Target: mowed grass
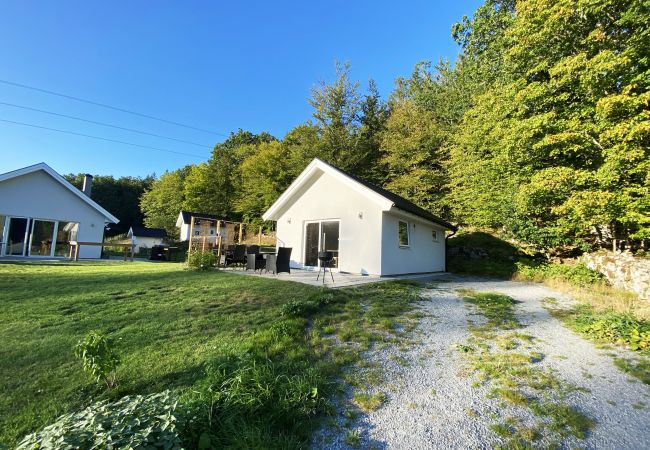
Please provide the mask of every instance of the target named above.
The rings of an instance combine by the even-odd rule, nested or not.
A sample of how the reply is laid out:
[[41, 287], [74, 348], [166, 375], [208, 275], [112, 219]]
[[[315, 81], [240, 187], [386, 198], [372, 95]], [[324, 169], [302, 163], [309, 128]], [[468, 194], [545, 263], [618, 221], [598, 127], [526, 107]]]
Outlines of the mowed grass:
[[[266, 278], [211, 271], [201, 272], [186, 270], [179, 264], [103, 262], [63, 263], [0, 263], [0, 448], [14, 445], [27, 433], [40, 430], [62, 414], [77, 411], [99, 400], [115, 401], [126, 395], [157, 393], [168, 389], [179, 400], [186, 418], [178, 432], [185, 448], [305, 448], [321, 417], [333, 411], [329, 399], [342, 389], [340, 376], [360, 361], [360, 352], [376, 342], [384, 344], [397, 338], [397, 325], [406, 330], [415, 320], [410, 312], [420, 296], [418, 283], [394, 281], [369, 284], [354, 288], [334, 290]], [[111, 389], [90, 380], [82, 371], [80, 362], [73, 356], [74, 345], [92, 329], [111, 337], [121, 361], [117, 371], [117, 388]]]
[[[280, 307], [290, 299], [300, 299], [315, 293], [317, 288], [295, 283], [221, 273], [186, 271], [178, 264], [99, 262], [95, 263], [40, 263], [0, 264], [0, 443], [12, 446], [26, 433], [42, 428], [63, 413], [75, 410], [99, 399], [116, 399], [124, 395], [159, 392], [165, 389], [183, 389], [193, 386], [205, 376], [205, 365], [220, 355], [254, 346], [256, 331], [270, 328], [280, 318]], [[90, 330], [101, 330], [115, 340], [117, 351], [122, 360], [117, 372], [118, 387], [110, 392], [89, 380], [73, 355], [73, 346]], [[286, 349], [298, 357], [309, 357], [309, 349], [297, 346]]]

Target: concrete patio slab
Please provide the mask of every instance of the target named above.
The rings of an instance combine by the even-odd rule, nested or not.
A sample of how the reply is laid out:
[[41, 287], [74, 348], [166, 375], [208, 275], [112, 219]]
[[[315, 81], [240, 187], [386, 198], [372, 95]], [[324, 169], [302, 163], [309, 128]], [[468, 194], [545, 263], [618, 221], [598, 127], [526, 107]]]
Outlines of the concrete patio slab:
[[262, 273], [238, 268], [221, 269], [229, 273], [247, 276], [252, 276], [297, 282], [314, 286], [322, 286], [330, 288], [336, 288], [351, 287], [371, 283], [388, 281], [397, 279], [404, 280], [414, 280], [422, 282], [434, 281], [447, 275], [447, 273], [443, 272], [382, 277], [366, 275], [362, 275], [338, 272], [333, 272], [334, 282], [329, 272], [327, 272], [324, 281], [322, 272], [320, 277], [317, 281], [318, 272], [314, 271], [299, 269], [291, 269], [291, 273], [280, 273], [276, 275], [262, 271]]

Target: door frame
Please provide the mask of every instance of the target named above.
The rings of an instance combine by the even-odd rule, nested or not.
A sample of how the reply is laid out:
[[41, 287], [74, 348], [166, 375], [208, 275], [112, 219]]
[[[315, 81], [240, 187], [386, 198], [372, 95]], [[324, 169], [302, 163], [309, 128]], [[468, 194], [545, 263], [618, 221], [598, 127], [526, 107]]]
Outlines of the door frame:
[[[25, 256], [32, 258], [50, 258], [54, 257], [58, 227], [59, 221], [57, 220], [30, 218], [29, 235], [29, 245]], [[45, 222], [50, 222], [54, 224], [53, 229], [52, 239], [52, 243], [49, 255], [32, 255], [32, 245], [34, 229], [34, 225], [36, 221]]]
[[338, 273], [340, 265], [340, 241], [341, 223], [341, 219], [335, 218], [332, 219], [325, 219], [309, 220], [305, 220], [303, 224], [302, 235], [303, 248], [301, 258], [302, 256], [302, 264], [303, 268], [310, 269], [321, 269], [320, 261], [319, 259], [316, 266], [310, 266], [306, 264], [307, 241], [306, 237], [307, 229], [307, 224], [315, 223], [319, 223], [318, 238], [318, 248], [320, 252], [322, 236], [322, 222], [338, 222], [339, 238], [339, 242], [338, 255], [339, 261], [336, 268], [332, 268], [328, 267], [328, 271], [330, 269]]
[[[3, 247], [1, 256], [18, 257], [25, 257], [28, 252], [29, 247], [29, 243], [31, 239], [32, 218], [28, 217], [20, 216], [11, 216], [7, 215], [5, 219], [5, 223], [3, 241]], [[11, 250], [8, 245], [9, 229], [10, 231], [11, 223], [12, 219], [23, 219], [27, 221], [24, 234], [23, 241], [23, 247], [20, 255], [9, 254], [6, 252]]]
[[[79, 226], [79, 222], [71, 220], [64, 220], [22, 216], [6, 215], [2, 236], [0, 236], [0, 257], [8, 257], [43, 258], [65, 258], [65, 256], [55, 256], [56, 248], [56, 240], [58, 233], [60, 223], [65, 222], [75, 223]], [[52, 238], [52, 247], [49, 255], [31, 255], [31, 248], [33, 237], [33, 229], [35, 221], [53, 222], [54, 226]], [[23, 219], [27, 220], [27, 224], [25, 234], [23, 252], [19, 255], [6, 254], [9, 249], [8, 242], [9, 231], [11, 219]]]

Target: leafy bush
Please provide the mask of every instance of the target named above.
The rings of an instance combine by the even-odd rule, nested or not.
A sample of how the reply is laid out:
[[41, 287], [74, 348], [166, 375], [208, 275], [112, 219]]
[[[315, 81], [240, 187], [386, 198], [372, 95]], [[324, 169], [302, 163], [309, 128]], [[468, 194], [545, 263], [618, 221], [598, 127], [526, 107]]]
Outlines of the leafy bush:
[[318, 306], [312, 301], [293, 299], [281, 306], [281, 315], [287, 317], [302, 317], [314, 311]]
[[575, 308], [571, 313], [571, 324], [576, 330], [589, 335], [596, 339], [612, 342], [627, 346], [634, 351], [642, 351], [650, 355], [650, 323], [636, 318], [630, 314], [624, 314], [612, 312], [602, 313], [597, 312], [591, 307], [586, 305], [582, 305]]
[[188, 267], [198, 270], [207, 270], [217, 265], [217, 256], [213, 252], [209, 251], [203, 252], [194, 252], [189, 256], [188, 261]]
[[518, 275], [531, 280], [540, 281], [547, 279], [558, 279], [580, 286], [588, 286], [596, 283], [600, 283], [604, 282], [604, 277], [597, 272], [590, 269], [582, 263], [571, 265], [548, 263], [526, 263], [521, 261], [516, 263]]
[[104, 381], [109, 388], [114, 387], [116, 379], [115, 373], [119, 360], [113, 349], [112, 341], [107, 337], [99, 332], [93, 331], [88, 334], [83, 340], [79, 341], [75, 347], [75, 356], [81, 360], [83, 365], [83, 370], [97, 382]]
[[81, 411], [59, 417], [56, 421], [39, 432], [28, 435], [18, 444], [17, 449], [26, 450], [53, 448], [60, 449], [103, 448], [147, 448], [182, 449], [178, 426], [183, 420], [177, 405], [177, 401], [167, 390], [165, 392], [147, 395], [127, 396], [114, 403], [106, 401], [98, 402]]

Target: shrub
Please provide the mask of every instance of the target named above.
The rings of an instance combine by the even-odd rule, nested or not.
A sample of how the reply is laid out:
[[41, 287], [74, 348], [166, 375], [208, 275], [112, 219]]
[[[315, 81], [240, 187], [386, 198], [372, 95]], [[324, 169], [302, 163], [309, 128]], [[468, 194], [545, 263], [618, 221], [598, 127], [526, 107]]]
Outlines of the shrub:
[[590, 269], [582, 263], [571, 265], [548, 263], [535, 263], [518, 261], [516, 264], [517, 270], [517, 274], [527, 279], [537, 281], [541, 281], [549, 279], [556, 279], [568, 282], [582, 287], [604, 282], [604, 277], [597, 272]]
[[75, 347], [75, 356], [82, 361], [83, 370], [97, 382], [104, 381], [109, 388], [114, 387], [116, 379], [115, 374], [116, 367], [119, 363], [119, 359], [113, 349], [112, 341], [107, 337], [99, 332], [93, 331], [88, 334], [84, 339], [79, 341]]
[[646, 321], [637, 319], [632, 314], [624, 314], [613, 312], [601, 313], [595, 312], [592, 307], [585, 305], [580, 305], [571, 312], [571, 320], [570, 324], [579, 331], [597, 339], [628, 346], [631, 350], [644, 352], [650, 355], [650, 323]]
[[310, 301], [301, 300], [295, 299], [290, 300], [281, 307], [281, 315], [287, 317], [302, 317], [314, 311], [317, 306], [314, 302]]
[[203, 252], [194, 252], [189, 256], [188, 261], [188, 267], [198, 270], [207, 270], [215, 266], [217, 262], [217, 256], [213, 252], [209, 251]]
[[114, 403], [103, 401], [95, 403], [81, 411], [61, 416], [52, 424], [46, 427], [42, 431], [28, 435], [17, 445], [18, 450], [49, 448], [65, 449], [88, 448], [148, 448], [181, 449], [182, 445], [177, 426], [182, 422], [181, 414], [177, 407], [177, 400], [166, 390], [165, 392], [147, 395], [127, 396]]

